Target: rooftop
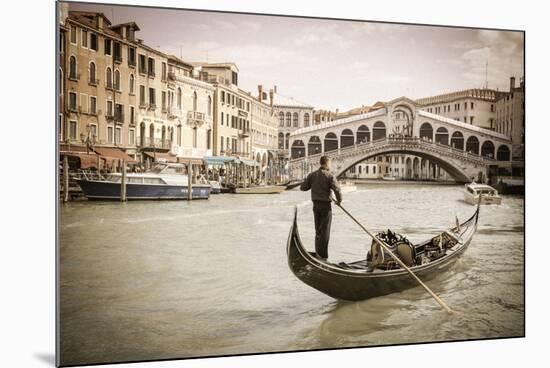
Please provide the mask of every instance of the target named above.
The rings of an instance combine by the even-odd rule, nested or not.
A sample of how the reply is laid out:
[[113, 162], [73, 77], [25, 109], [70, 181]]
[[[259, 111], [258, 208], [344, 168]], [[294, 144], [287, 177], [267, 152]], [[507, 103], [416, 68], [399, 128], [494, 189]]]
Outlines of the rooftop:
[[313, 106], [310, 105], [299, 101], [293, 98], [294, 97], [289, 97], [282, 95], [278, 93], [273, 93], [273, 106], [282, 107], [291, 107], [302, 108], [313, 109]]

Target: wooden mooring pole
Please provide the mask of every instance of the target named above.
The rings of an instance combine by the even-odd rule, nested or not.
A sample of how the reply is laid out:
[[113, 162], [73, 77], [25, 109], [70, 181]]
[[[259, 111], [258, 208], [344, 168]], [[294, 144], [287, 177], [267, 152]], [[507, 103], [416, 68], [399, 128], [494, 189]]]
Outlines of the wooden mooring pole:
[[187, 194], [187, 198], [190, 202], [192, 199], [192, 177], [193, 173], [191, 161], [189, 161], [188, 166], [187, 172], [188, 176], [188, 183]]
[[68, 158], [65, 154], [63, 157], [63, 202], [68, 202], [69, 200], [69, 171]]
[[122, 160], [121, 182], [121, 189], [120, 200], [124, 203], [127, 199], [126, 188], [127, 190], [126, 181], [126, 170], [127, 172], [126, 165], [126, 160]]

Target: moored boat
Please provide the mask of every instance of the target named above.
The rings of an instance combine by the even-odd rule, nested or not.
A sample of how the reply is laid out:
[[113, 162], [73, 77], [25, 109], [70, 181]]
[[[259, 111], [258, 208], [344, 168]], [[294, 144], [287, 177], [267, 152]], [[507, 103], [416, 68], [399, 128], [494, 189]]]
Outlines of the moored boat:
[[[188, 198], [188, 176], [183, 174], [185, 165], [173, 163], [157, 163], [150, 172], [140, 173], [128, 173], [126, 176], [126, 196], [128, 200], [143, 200], [180, 199], [184, 200]], [[122, 173], [112, 173], [100, 178], [90, 178], [85, 175], [78, 182], [87, 199], [106, 200], [113, 200], [120, 199], [121, 195], [121, 191]], [[198, 183], [192, 185], [192, 199], [208, 199], [210, 194], [211, 186], [207, 183]]]
[[[406, 270], [401, 268], [396, 264], [382, 268], [377, 267], [373, 269], [371, 262], [364, 259], [349, 263], [342, 262], [337, 264], [320, 259], [313, 253], [306, 250], [303, 245], [298, 232], [297, 217], [297, 209], [295, 209], [294, 218], [287, 242], [287, 254], [289, 267], [298, 279], [313, 288], [329, 296], [339, 300], [358, 301], [389, 294], [417, 286], [417, 282]], [[479, 204], [477, 210], [469, 219], [454, 227], [418, 244], [411, 244], [413, 254], [414, 264], [409, 267], [418, 277], [424, 281], [430, 280], [448, 268], [465, 252], [471, 241], [476, 230], [479, 216]]]
[[488, 185], [473, 182], [464, 185], [464, 200], [468, 203], [473, 205], [477, 204], [480, 196], [481, 196], [481, 204], [501, 204], [502, 197], [499, 195], [497, 190], [492, 187]]
[[235, 188], [234, 191], [235, 194], [276, 194], [280, 193], [285, 190], [285, 186], [279, 185], [257, 185], [259, 186], [254, 186], [239, 188]]

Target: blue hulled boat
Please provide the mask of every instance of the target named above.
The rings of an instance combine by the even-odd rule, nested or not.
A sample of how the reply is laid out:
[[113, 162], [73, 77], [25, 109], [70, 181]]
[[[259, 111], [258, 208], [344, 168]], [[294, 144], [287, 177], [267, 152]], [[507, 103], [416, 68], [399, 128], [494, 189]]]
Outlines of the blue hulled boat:
[[[188, 177], [184, 172], [185, 165], [173, 163], [157, 163], [150, 171], [143, 173], [128, 173], [126, 176], [126, 195], [128, 200], [141, 200], [180, 199], [185, 200], [188, 196]], [[98, 179], [90, 179], [85, 174], [83, 178], [77, 182], [88, 199], [107, 200], [113, 200], [120, 199], [121, 193], [121, 185], [122, 175], [119, 173], [113, 173]], [[192, 185], [192, 199], [208, 199], [211, 191], [211, 185], [207, 183], [197, 183]]]

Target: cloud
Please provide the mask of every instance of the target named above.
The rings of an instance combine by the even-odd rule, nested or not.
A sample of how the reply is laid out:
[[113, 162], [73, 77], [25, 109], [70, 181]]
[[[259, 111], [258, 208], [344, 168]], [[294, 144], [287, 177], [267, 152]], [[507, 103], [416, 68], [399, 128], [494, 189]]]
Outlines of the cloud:
[[338, 24], [334, 23], [332, 24], [325, 24], [317, 26], [309, 26], [304, 28], [301, 35], [294, 39], [294, 44], [299, 47], [312, 46], [335, 47], [345, 49], [351, 48], [356, 42], [344, 32], [341, 32], [341, 28]]

